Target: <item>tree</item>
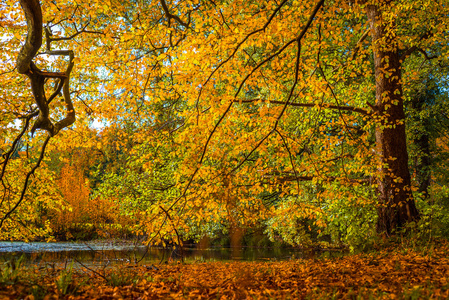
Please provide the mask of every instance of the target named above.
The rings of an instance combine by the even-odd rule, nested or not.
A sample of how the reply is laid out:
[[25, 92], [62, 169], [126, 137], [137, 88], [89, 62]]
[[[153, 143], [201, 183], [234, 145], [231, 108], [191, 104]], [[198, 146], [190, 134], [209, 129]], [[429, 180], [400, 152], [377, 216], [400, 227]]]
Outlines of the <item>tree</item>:
[[374, 113], [380, 119], [376, 125], [376, 151], [380, 161], [380, 171], [378, 175], [378, 189], [380, 206], [378, 210], [379, 217], [378, 222], [378, 231], [390, 233], [395, 229], [401, 227], [407, 222], [417, 220], [419, 216], [411, 191], [411, 181], [408, 166], [408, 154], [406, 144], [404, 104], [402, 88], [401, 60], [394, 19], [390, 20], [386, 15], [393, 5], [391, 1], [382, 1], [377, 4], [367, 4], [366, 9], [370, 27], [373, 47], [376, 88], [376, 102], [372, 108]]
[[[78, 71], [51, 76], [64, 79], [54, 86], [60, 90], [68, 81], [69, 73], [75, 87], [73, 92], [85, 108], [81, 115], [94, 115], [116, 123], [133, 123], [140, 129], [133, 131], [133, 138], [138, 142], [128, 150], [134, 167], [124, 169], [130, 173], [137, 171], [166, 180], [168, 174], [174, 174], [164, 184], [163, 197], [155, 196], [142, 224], [156, 236], [162, 236], [156, 228], [165, 224], [174, 235], [176, 225], [184, 228], [202, 218], [213, 220], [231, 217], [230, 222], [235, 222], [237, 216], [249, 224], [289, 213], [293, 218], [313, 220], [315, 226], [324, 227], [333, 203], [340, 201], [358, 210], [360, 205], [371, 205], [375, 197], [377, 232], [391, 234], [408, 223], [419, 220], [409, 169], [405, 124], [404, 99], [420, 69], [409, 67], [408, 58], [417, 51], [426, 56], [436, 55], [440, 64], [447, 64], [447, 45], [440, 39], [447, 34], [447, 4], [444, 0], [415, 2], [405, 1], [293, 1], [174, 1], [158, 0], [143, 4], [133, 1], [103, 4], [94, 1], [81, 4], [44, 2], [47, 9], [47, 27], [76, 31], [66, 37], [53, 37], [49, 30], [47, 41], [62, 41], [71, 49], [83, 55], [77, 63]], [[18, 71], [31, 74], [31, 82], [40, 83], [47, 75], [34, 71], [31, 60], [38, 51], [42, 30], [29, 31], [31, 48], [19, 55]], [[43, 128], [54, 135], [60, 128], [49, 121], [45, 103], [39, 107], [41, 113], [32, 129]], [[239, 201], [227, 209], [220, 194], [224, 189]], [[41, 85], [32, 84], [39, 105], [43, 89]], [[37, 12], [28, 12], [27, 19], [35, 18], [41, 28], [43, 22]], [[39, 6], [39, 2], [23, 0], [25, 9]], [[273, 202], [267, 203], [265, 195], [276, 195]], [[68, 109], [69, 114], [63, 123], [71, 120], [72, 109]]]
[[[195, 58], [180, 60], [190, 62], [189, 67], [209, 74], [205, 81], [189, 84], [199, 89], [191, 94], [190, 98], [197, 99], [195, 107], [199, 110], [201, 96], [206, 95], [222, 105], [211, 105], [209, 109], [219, 108], [211, 117], [216, 120], [213, 126], [196, 125], [200, 132], [209, 132], [195, 151], [202, 154], [188, 158], [203, 166], [207, 154], [212, 155], [214, 135], [224, 135], [219, 128], [227, 126], [226, 120], [239, 117], [232, 115], [238, 103], [254, 103], [267, 102], [284, 106], [268, 125], [272, 129], [259, 137], [236, 166], [230, 168], [231, 173], [237, 171], [250, 160], [251, 155], [274, 135], [279, 135], [278, 143], [285, 139], [280, 130], [281, 120], [289, 106], [306, 107], [315, 106], [338, 110], [345, 129], [350, 129], [341, 111], [353, 111], [369, 117], [375, 132], [375, 157], [378, 161], [378, 170], [375, 174], [378, 194], [378, 231], [390, 234], [408, 222], [419, 220], [419, 215], [413, 199], [406, 144], [403, 84], [401, 64], [413, 51], [424, 51], [420, 48], [434, 42], [435, 30], [431, 24], [422, 32], [410, 30], [407, 23], [397, 25], [398, 16], [406, 16], [416, 23], [422, 15], [411, 15], [413, 6], [405, 2], [380, 1], [349, 4], [345, 2], [326, 3], [319, 1], [311, 7], [301, 2], [301, 12], [310, 11], [308, 19], [294, 13], [295, 3], [284, 1], [277, 5], [271, 4], [271, 14], [267, 14], [265, 23], [258, 18], [266, 7], [253, 4], [241, 15], [254, 16], [249, 22], [233, 15], [236, 3], [213, 7], [222, 14], [215, 14], [215, 19], [221, 19], [222, 23], [214, 22], [221, 31], [214, 29], [205, 29], [204, 38], [190, 46], [190, 52], [184, 49], [186, 53], [196, 52], [203, 62], [199, 68], [195, 66]], [[370, 25], [371, 49], [362, 48], [366, 33], [362, 35], [352, 52], [350, 59], [364, 63], [368, 60], [357, 59], [357, 53], [367, 55], [372, 50], [374, 75], [375, 99], [368, 109], [342, 105], [338, 100], [328, 77], [334, 82], [349, 80], [337, 72], [326, 69], [325, 64], [337, 58], [319, 51], [322, 44], [339, 42], [338, 31], [349, 34], [364, 24]], [[301, 82], [307, 76], [299, 70], [310, 68], [312, 54], [316, 54], [317, 73], [314, 84], [326, 87], [328, 93], [323, 98], [334, 98], [336, 105], [323, 100], [324, 104], [308, 103], [294, 103], [296, 89], [314, 89]], [[270, 100], [264, 97], [249, 99], [257, 91], [261, 91], [264, 84], [257, 80], [256, 73], [261, 78], [278, 81], [270, 84], [271, 90], [286, 90], [285, 94], [273, 95], [284, 100]], [[321, 36], [310, 34], [312, 24], [317, 24], [318, 28], [337, 29], [327, 41], [320, 40]], [[206, 21], [195, 23], [195, 30], [199, 31], [200, 26], [211, 26], [213, 12], [205, 9], [201, 16], [211, 13]], [[220, 69], [239, 70], [242, 76], [230, 72], [232, 79], [220, 78]], [[345, 67], [354, 72], [366, 73], [366, 68], [351, 65], [351, 60]], [[264, 46], [258, 40], [266, 37], [275, 50], [270, 52], [268, 47], [260, 51]], [[293, 160], [291, 160], [295, 175], [293, 180], [312, 179], [317, 175], [301, 177], [296, 173]], [[165, 10], [169, 25], [172, 18], [180, 26], [186, 26]], [[300, 33], [295, 36], [282, 34], [280, 28]], [[232, 32], [237, 33], [237, 39], [233, 36], [234, 40], [227, 39], [226, 33]], [[202, 171], [198, 165], [192, 172], [192, 178]], [[301, 23], [301, 28], [295, 28], [292, 23], [295, 18]], [[278, 71], [274, 67], [276, 60], [285, 68]], [[239, 58], [248, 57], [248, 62], [239, 64]], [[411, 43], [399, 34], [412, 36]], [[218, 46], [219, 52], [213, 50], [207, 43]], [[290, 83], [290, 87], [280, 85], [282, 81]], [[295, 70], [292, 75], [288, 75], [287, 69]], [[188, 80], [181, 81], [182, 75], [178, 73], [181, 85]], [[228, 87], [220, 86], [219, 82], [227, 83]], [[259, 49], [249, 54], [251, 47]], [[362, 21], [354, 24], [358, 16]], [[275, 34], [268, 31], [273, 26]], [[333, 25], [325, 26], [325, 20]], [[284, 143], [290, 155], [292, 151]], [[444, 15], [433, 15], [436, 19]], [[224, 11], [229, 11], [228, 19]], [[278, 42], [275, 37], [283, 37]], [[197, 118], [202, 116], [198, 111]], [[283, 20], [276, 23], [276, 19]]]
[[[65, 72], [50, 72], [41, 70], [34, 61], [42, 44], [43, 32], [43, 26], [41, 6], [38, 0], [24, 0], [20, 2], [24, 13], [27, 24], [27, 35], [26, 40], [17, 56], [16, 65], [15, 67], [18, 73], [26, 75], [29, 79], [34, 102], [26, 113], [20, 112], [15, 115], [20, 119], [22, 119], [23, 127], [20, 133], [14, 138], [8, 151], [3, 154], [2, 169], [0, 175], [0, 179], [3, 185], [3, 197], [1, 203], [2, 216], [0, 222], [0, 228], [6, 219], [16, 210], [23, 200], [30, 180], [30, 177], [40, 165], [44, 156], [45, 149], [51, 137], [56, 135], [59, 131], [66, 127], [71, 125], [75, 120], [75, 113], [70, 94], [69, 84], [70, 76], [74, 63], [74, 56], [72, 51], [66, 50], [51, 50], [52, 39], [50, 33], [47, 29], [47, 35], [46, 54], [58, 56], [68, 56], [69, 60]], [[31, 120], [35, 119], [30, 131], [32, 136], [37, 129], [42, 129], [48, 132], [48, 136], [43, 143], [41, 153], [39, 158], [31, 170], [27, 172], [23, 181], [23, 187], [19, 197], [16, 199], [9, 197], [8, 188], [5, 184], [7, 174], [8, 164], [10, 164], [11, 157], [23, 136], [29, 128]], [[56, 123], [50, 119], [50, 104], [62, 91], [62, 93], [67, 112], [66, 116]], [[55, 79], [54, 91], [48, 98], [45, 89], [45, 85], [49, 79]], [[20, 107], [24, 105], [17, 105]]]

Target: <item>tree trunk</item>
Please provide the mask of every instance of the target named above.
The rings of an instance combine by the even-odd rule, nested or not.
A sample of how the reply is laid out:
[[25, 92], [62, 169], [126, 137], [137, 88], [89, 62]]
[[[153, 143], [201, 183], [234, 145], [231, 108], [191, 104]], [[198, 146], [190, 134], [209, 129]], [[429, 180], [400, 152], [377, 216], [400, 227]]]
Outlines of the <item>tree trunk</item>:
[[387, 2], [379, 1], [384, 4], [374, 5], [367, 5], [366, 9], [371, 32], [373, 46], [376, 84], [376, 102], [374, 106], [376, 121], [376, 149], [380, 162], [378, 178], [378, 214], [377, 231], [388, 235], [402, 227], [405, 223], [419, 219], [419, 214], [416, 208], [411, 189], [411, 179], [408, 164], [408, 156], [406, 144], [405, 119], [401, 78], [401, 65], [394, 28], [394, 23], [383, 20], [383, 12], [388, 6]]

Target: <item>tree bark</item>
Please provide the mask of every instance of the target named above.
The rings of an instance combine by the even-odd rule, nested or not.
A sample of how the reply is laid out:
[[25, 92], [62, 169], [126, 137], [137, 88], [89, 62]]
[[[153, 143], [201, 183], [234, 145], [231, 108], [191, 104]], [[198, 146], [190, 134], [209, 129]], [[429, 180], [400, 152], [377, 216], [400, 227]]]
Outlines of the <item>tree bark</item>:
[[40, 0], [21, 0], [20, 3], [22, 8], [24, 12], [27, 23], [27, 34], [26, 41], [21, 50], [18, 56], [16, 64], [17, 70], [20, 74], [25, 74], [29, 73], [32, 68], [32, 59], [34, 58], [42, 44], [43, 23], [41, 7], [39, 1]]
[[376, 151], [380, 161], [378, 180], [378, 213], [377, 232], [389, 235], [407, 223], [419, 219], [419, 213], [416, 207], [411, 190], [411, 177], [409, 173], [405, 126], [405, 116], [403, 106], [403, 96], [401, 78], [401, 63], [394, 28], [394, 21], [386, 22], [383, 18], [383, 12], [388, 9], [389, 2], [379, 1], [379, 4], [365, 6], [370, 26], [374, 55], [376, 86], [376, 102], [374, 107], [376, 122]]
[[[39, 0], [20, 0], [21, 6], [24, 12], [27, 23], [27, 36], [26, 41], [19, 53], [16, 63], [17, 72], [28, 76], [31, 82], [31, 87], [35, 101], [39, 110], [39, 115], [30, 132], [33, 134], [36, 129], [44, 129], [52, 136], [56, 135], [60, 130], [71, 125], [75, 122], [75, 111], [70, 97], [69, 84], [70, 74], [73, 68], [74, 62], [73, 63], [74, 55], [72, 50], [63, 50], [51, 51], [48, 48], [46, 53], [52, 55], [64, 55], [69, 57], [69, 62], [65, 72], [46, 72], [39, 69], [32, 61], [42, 45], [43, 23], [42, 12]], [[61, 87], [63, 90], [63, 94], [67, 112], [66, 117], [55, 124], [50, 120], [50, 110], [49, 105], [52, 99], [46, 99], [45, 92], [45, 83], [48, 78], [60, 78], [60, 86], [50, 98], [54, 98], [59, 92]], [[51, 47], [48, 41], [46, 46]], [[47, 35], [47, 39], [51, 38]]]

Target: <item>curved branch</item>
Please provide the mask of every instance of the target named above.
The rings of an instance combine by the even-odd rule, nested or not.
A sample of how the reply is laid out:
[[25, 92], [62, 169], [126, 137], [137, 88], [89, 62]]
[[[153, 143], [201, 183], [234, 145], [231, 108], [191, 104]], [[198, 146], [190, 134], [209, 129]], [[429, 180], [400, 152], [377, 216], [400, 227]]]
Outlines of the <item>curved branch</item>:
[[104, 32], [96, 31], [92, 31], [86, 30], [86, 29], [88, 25], [87, 23], [81, 30], [76, 30], [76, 32], [69, 36], [64, 37], [52, 38], [52, 33], [50, 29], [46, 27], [45, 29], [46, 39], [46, 47], [49, 52], [51, 49], [51, 42], [58, 41], [65, 41], [70, 40], [76, 37], [80, 34], [84, 33], [105, 35], [105, 33]]
[[[49, 72], [40, 70], [33, 61], [39, 50], [42, 45], [42, 36], [43, 30], [42, 13], [39, 0], [19, 0], [24, 12], [27, 24], [27, 35], [25, 43], [19, 53], [16, 63], [17, 71], [21, 74], [25, 74], [30, 80], [31, 88], [37, 108], [26, 116], [20, 118], [25, 118], [25, 123], [24, 127], [14, 140], [10, 149], [3, 157], [0, 179], [6, 192], [4, 182], [6, 169], [12, 154], [15, 150], [20, 140], [29, 127], [30, 120], [38, 116], [31, 130], [32, 135], [36, 129], [43, 129], [47, 131], [48, 135], [43, 144], [38, 160], [31, 170], [26, 174], [19, 199], [4, 215], [0, 221], [0, 229], [5, 220], [11, 216], [24, 199], [31, 176], [40, 165], [44, 157], [46, 147], [51, 137], [55, 135], [62, 129], [72, 124], [75, 120], [75, 111], [70, 97], [69, 84], [70, 74], [73, 68], [74, 62], [74, 56], [73, 51], [68, 50], [48, 51], [47, 54], [54, 55], [64, 55], [69, 56], [69, 60], [67, 68], [64, 72]], [[55, 124], [50, 119], [50, 111], [49, 104], [57, 95], [62, 90], [67, 112], [66, 117]], [[60, 78], [57, 88], [47, 101], [45, 91], [46, 78]], [[0, 202], [0, 206], [4, 205], [5, 195]]]
[[24, 198], [29, 182], [30, 177], [31, 177], [39, 166], [43, 159], [45, 154], [45, 150], [48, 143], [52, 135], [48, 135], [44, 142], [42, 146], [40, 155], [38, 160], [33, 168], [27, 173], [24, 184], [22, 188], [21, 194], [19, 199], [16, 203], [3, 217], [0, 222], [0, 228], [2, 228], [4, 222], [17, 208], [20, 205]]
[[299, 178], [297, 173], [296, 166], [295, 166], [292, 154], [284, 137], [278, 130], [279, 129], [275, 129], [276, 132], [281, 138], [285, 148], [288, 152], [291, 165], [294, 172], [294, 176], [297, 180], [296, 179], [297, 185], [297, 194], [299, 194], [300, 189]]
[[[273, 12], [268, 19], [264, 26], [247, 34], [237, 45], [231, 55], [223, 61], [213, 70], [204, 83], [201, 88], [198, 95], [197, 100], [197, 104], [196, 105], [198, 110], [198, 105], [201, 94], [204, 86], [208, 84], [214, 74], [224, 65], [230, 60], [232, 59], [243, 44], [253, 35], [259, 32], [263, 31], [267, 28], [274, 18], [276, 14], [280, 11], [281, 7], [288, 1], [284, 0]], [[289, 45], [289, 44], [293, 42], [291, 40], [285, 47]], [[223, 15], [222, 14], [220, 10], [220, 13], [224, 19]], [[230, 29], [229, 25], [228, 26]]]
[[66, 107], [66, 117], [60, 121], [55, 124], [54, 129], [54, 134], [56, 134], [62, 129], [69, 126], [74, 123], [76, 118], [75, 113], [74, 107], [70, 95], [70, 86], [69, 88], [70, 75], [74, 65], [74, 55], [73, 51], [69, 50], [67, 51], [59, 51], [57, 55], [61, 54], [69, 56], [69, 63], [65, 73], [67, 77], [64, 80], [63, 91], [63, 95]]
[[42, 44], [42, 13], [40, 5], [39, 0], [19, 0], [25, 15], [27, 23], [27, 36], [26, 41], [19, 53], [16, 64], [17, 70], [20, 74], [26, 74], [31, 71], [32, 66], [32, 60], [35, 56], [40, 48]]
[[169, 9], [165, 0], [160, 0], [160, 2], [165, 13], [168, 19], [168, 25], [170, 26], [171, 19], [173, 19], [179, 23], [181, 25], [187, 28], [188, 28], [190, 21], [190, 17], [189, 19], [189, 23], [186, 23], [181, 20], [177, 15], [174, 15], [170, 13]]
[[[404, 61], [409, 56], [416, 51], [418, 51], [424, 54], [426, 58], [426, 59], [430, 60], [431, 59], [439, 57], [437, 56], [433, 57], [433, 56], [428, 58], [428, 56], [426, 52], [421, 49], [416, 45], [414, 45], [408, 49], [400, 56], [400, 60]], [[419, 37], [418, 44], [422, 41], [426, 40], [433, 36], [433, 33], [429, 31], [426, 31], [420, 38]]]
[[[0, 163], [6, 165], [10, 156], [15, 150], [15, 149], [19, 142], [21, 138], [24, 134], [28, 128], [31, 117], [26, 117], [25, 120], [25, 124], [21, 132], [17, 135], [12, 144], [10, 150], [5, 153], [2, 154], [3, 157], [5, 157], [5, 160], [1, 162]], [[4, 166], [1, 173], [0, 174], [0, 180], [2, 179], [5, 171], [5, 166]]]

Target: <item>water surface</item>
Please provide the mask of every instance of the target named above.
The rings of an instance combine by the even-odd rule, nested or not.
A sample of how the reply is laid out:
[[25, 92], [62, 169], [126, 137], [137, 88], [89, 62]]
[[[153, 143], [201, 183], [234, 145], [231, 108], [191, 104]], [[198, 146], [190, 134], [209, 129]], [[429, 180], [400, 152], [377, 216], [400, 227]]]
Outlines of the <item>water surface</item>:
[[306, 253], [294, 248], [278, 249], [280, 248], [253, 248], [249, 247], [229, 248], [213, 248], [201, 249], [194, 246], [196, 245], [187, 245], [182, 249], [172, 249], [152, 247], [148, 248], [145, 246], [122, 242], [97, 242], [90, 242], [79, 243], [71, 242], [58, 242], [54, 243], [34, 242], [29, 243], [19, 242], [0, 242], [0, 262], [4, 262], [12, 259], [16, 259], [23, 255], [26, 263], [39, 265], [43, 264], [62, 263], [72, 260], [90, 265], [95, 264], [107, 265], [117, 263], [135, 262], [141, 260], [145, 263], [159, 263], [180, 260], [182, 255], [186, 261], [194, 262], [243, 260], [248, 261], [260, 261], [283, 260], [299, 258], [309, 258], [313, 253]]

